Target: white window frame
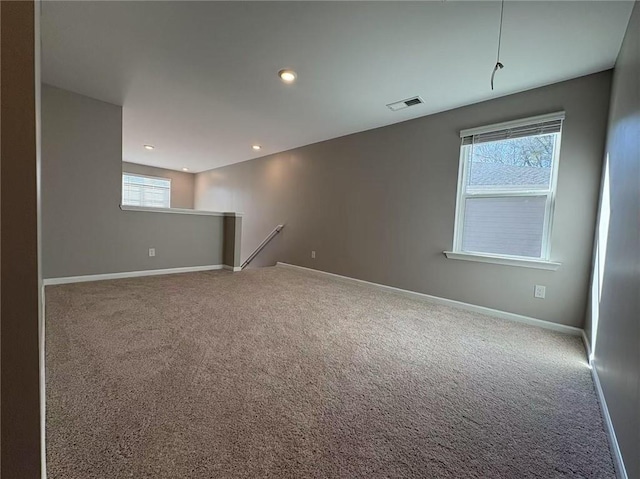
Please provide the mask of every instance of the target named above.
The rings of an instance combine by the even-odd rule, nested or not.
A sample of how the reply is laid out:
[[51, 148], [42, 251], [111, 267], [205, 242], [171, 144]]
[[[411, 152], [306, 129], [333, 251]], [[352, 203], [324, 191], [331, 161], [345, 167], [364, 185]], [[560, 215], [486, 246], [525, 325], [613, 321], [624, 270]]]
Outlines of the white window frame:
[[[490, 192], [468, 192], [466, 187], [470, 164], [472, 145], [461, 145], [460, 150], [453, 247], [452, 251], [445, 251], [446, 256], [451, 259], [457, 259], [504, 264], [512, 266], [521, 266], [554, 270], [558, 268], [561, 264], [551, 260], [551, 239], [557, 189], [557, 182], [562, 131], [562, 127], [555, 140], [550, 185], [549, 190], [521, 189], [516, 190], [512, 189], [494, 190]], [[537, 258], [511, 255], [464, 251], [462, 247], [463, 230], [466, 200], [470, 198], [538, 197], [546, 196], [545, 216], [543, 228], [541, 251], [541, 256]], [[525, 126], [552, 120], [564, 120], [565, 116], [564, 112], [555, 112], [547, 115], [543, 115], [466, 130], [460, 132], [460, 138], [496, 131]]]
[[[121, 177], [121, 193], [120, 197], [121, 205], [127, 207], [162, 209], [171, 209], [171, 204], [172, 182], [171, 178], [164, 177], [160, 177], [149, 175], [134, 173], [130, 173], [123, 170]], [[164, 207], [144, 206], [132, 205], [128, 205], [124, 203], [124, 196], [123, 184], [125, 175], [128, 176], [132, 176], [149, 179], [158, 180], [169, 181], [169, 204], [166, 208]]]

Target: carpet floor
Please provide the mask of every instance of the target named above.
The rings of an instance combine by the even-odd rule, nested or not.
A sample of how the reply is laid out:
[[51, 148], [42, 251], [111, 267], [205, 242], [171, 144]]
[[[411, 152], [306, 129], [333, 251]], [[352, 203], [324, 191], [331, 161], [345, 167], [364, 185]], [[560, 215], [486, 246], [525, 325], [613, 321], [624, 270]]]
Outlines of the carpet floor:
[[152, 478], [615, 478], [614, 470], [583, 346], [578, 338], [388, 293], [366, 286], [274, 266], [237, 273], [218, 271], [52, 286], [46, 288], [47, 459], [49, 479]]

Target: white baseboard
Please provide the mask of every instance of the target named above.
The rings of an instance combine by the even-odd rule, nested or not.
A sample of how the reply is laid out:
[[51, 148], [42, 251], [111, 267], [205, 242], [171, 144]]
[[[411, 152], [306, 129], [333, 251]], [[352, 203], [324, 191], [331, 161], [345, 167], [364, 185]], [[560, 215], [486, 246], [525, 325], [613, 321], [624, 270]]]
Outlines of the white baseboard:
[[148, 270], [101, 274], [66, 277], [50, 278], [43, 279], [43, 286], [52, 285], [96, 281], [117, 279], [139, 277], [159, 275], [204, 271], [223, 269], [223, 265], [206, 265], [204, 266], [183, 267], [173, 268]]
[[242, 267], [238, 266], [232, 266], [234, 267], [227, 265], [223, 265], [223, 269], [235, 272], [238, 272], [242, 270]]
[[581, 336], [582, 336], [583, 343], [586, 351], [587, 356], [587, 360], [589, 364], [590, 368], [591, 366], [591, 349], [590, 342], [586, 334], [585, 330], [582, 330]]
[[612, 456], [618, 479], [628, 479], [628, 477], [621, 452], [617, 439], [612, 421], [606, 402], [602, 388], [597, 371], [595, 361], [591, 361], [591, 372], [597, 396], [600, 404], [605, 430], [608, 436]]
[[560, 324], [521, 315], [453, 300], [407, 290], [362, 280], [286, 263], [278, 262], [277, 266], [305, 271], [317, 274], [328, 276], [346, 281], [369, 285], [379, 289], [430, 302], [445, 305], [494, 317], [518, 322], [577, 336], [581, 336], [583, 329], [579, 328]]

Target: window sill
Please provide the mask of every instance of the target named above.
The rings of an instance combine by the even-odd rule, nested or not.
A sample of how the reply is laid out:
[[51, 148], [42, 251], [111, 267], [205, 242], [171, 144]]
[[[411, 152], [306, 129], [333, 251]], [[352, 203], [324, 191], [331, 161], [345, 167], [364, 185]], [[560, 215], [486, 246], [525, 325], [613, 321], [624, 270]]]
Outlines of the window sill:
[[120, 209], [124, 211], [149, 212], [156, 213], [186, 214], [191, 215], [213, 216], [238, 217], [244, 216], [242, 213], [228, 212], [218, 212], [201, 210], [178, 208], [164, 208], [146, 207], [127, 205], [120, 205]]
[[486, 255], [460, 252], [444, 251], [444, 253], [448, 259], [452, 259], [487, 263], [530, 268], [554, 271], [558, 269], [561, 265], [561, 263], [551, 261], [517, 258], [510, 258], [490, 255]]

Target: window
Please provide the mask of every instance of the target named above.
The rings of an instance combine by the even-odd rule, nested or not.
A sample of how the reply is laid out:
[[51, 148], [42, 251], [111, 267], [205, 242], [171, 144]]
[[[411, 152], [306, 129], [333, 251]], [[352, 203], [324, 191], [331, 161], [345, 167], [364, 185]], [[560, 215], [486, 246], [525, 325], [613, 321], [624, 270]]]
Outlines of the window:
[[170, 208], [171, 180], [167, 178], [161, 178], [138, 175], [127, 173], [123, 173], [122, 178], [122, 205], [164, 208]]
[[550, 236], [553, 214], [561, 134], [564, 112], [506, 123], [461, 132], [462, 139], [453, 253], [459, 253], [492, 257], [544, 261], [550, 261]]

